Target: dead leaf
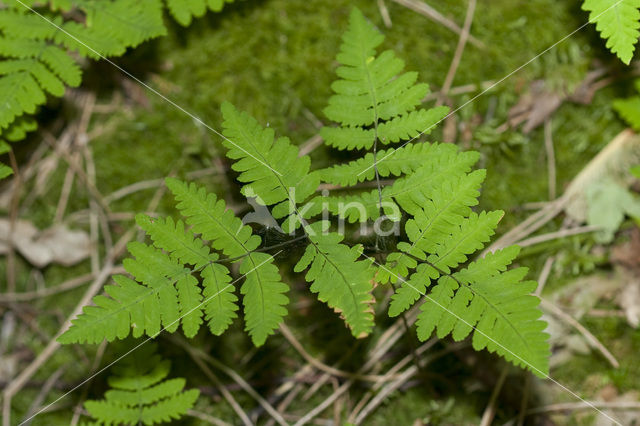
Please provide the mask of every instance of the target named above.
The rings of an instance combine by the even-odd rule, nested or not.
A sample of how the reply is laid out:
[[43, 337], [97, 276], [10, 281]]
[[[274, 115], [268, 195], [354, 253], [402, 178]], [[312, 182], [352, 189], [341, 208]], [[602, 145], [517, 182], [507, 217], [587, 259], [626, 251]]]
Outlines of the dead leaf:
[[615, 264], [621, 266], [626, 269], [630, 269], [640, 276], [640, 228], [633, 228], [631, 231], [631, 235], [630, 240], [621, 244], [615, 246], [611, 251], [610, 261]]
[[634, 179], [629, 171], [631, 167], [640, 163], [640, 136], [627, 129], [618, 134], [597, 156], [593, 158], [573, 180], [566, 190], [564, 197], [568, 200], [565, 206], [565, 211], [570, 218], [580, 223], [587, 222], [589, 206], [587, 199], [587, 192], [589, 188], [605, 180], [609, 179], [624, 187], [628, 188]]
[[5, 218], [0, 218], [0, 254], [6, 254], [9, 248], [8, 243], [10, 238], [13, 246], [28, 262], [37, 267], [41, 268], [51, 263], [56, 263], [66, 266], [71, 266], [87, 258], [90, 254], [91, 245], [89, 235], [84, 231], [68, 229], [65, 225], [56, 225], [43, 231], [38, 230], [31, 222], [24, 220], [17, 220], [14, 225], [13, 233], [10, 237], [10, 221]]
[[598, 69], [588, 73], [582, 82], [576, 88], [573, 92], [569, 94], [564, 91], [553, 91], [547, 88], [547, 83], [543, 80], [537, 80], [531, 83], [530, 90], [520, 98], [517, 104], [510, 109], [509, 114], [508, 122], [511, 127], [516, 127], [525, 122], [522, 129], [523, 133], [527, 134], [545, 122], [565, 101], [570, 101], [585, 104], [590, 103], [593, 96], [596, 91], [604, 86], [603, 82], [607, 83], [610, 79], [597, 80], [601, 77], [606, 74], [606, 69]]
[[552, 92], [546, 89], [545, 82], [541, 80], [532, 82], [530, 91], [521, 97], [517, 104], [510, 109], [508, 122], [511, 127], [516, 127], [522, 123], [526, 122], [523, 128], [523, 133], [528, 133], [543, 123], [562, 103], [566, 98], [566, 94]]

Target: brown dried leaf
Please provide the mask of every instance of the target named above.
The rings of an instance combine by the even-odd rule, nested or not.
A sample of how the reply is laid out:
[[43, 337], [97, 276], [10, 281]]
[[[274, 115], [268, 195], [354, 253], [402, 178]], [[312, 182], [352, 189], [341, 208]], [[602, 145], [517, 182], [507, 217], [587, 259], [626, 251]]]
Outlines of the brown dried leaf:
[[13, 232], [10, 236], [10, 221], [5, 218], [0, 218], [0, 254], [7, 253], [10, 243], [30, 263], [36, 267], [41, 268], [51, 263], [56, 263], [66, 266], [71, 266], [87, 258], [90, 254], [91, 245], [89, 235], [83, 231], [69, 229], [64, 225], [56, 225], [43, 231], [38, 230], [31, 222], [24, 220], [17, 220], [14, 225]]

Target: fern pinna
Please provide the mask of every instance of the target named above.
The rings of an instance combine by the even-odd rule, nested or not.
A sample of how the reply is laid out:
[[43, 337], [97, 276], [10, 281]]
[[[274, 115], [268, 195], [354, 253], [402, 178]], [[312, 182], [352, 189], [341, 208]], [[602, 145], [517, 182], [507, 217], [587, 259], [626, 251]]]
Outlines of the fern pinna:
[[199, 393], [198, 389], [183, 390], [186, 382], [184, 378], [177, 378], [165, 380], [170, 370], [170, 361], [161, 359], [159, 355], [155, 354], [156, 348], [154, 343], [142, 346], [119, 364], [113, 367], [114, 375], [108, 378], [108, 383], [112, 389], [108, 390], [103, 400], [89, 400], [84, 403], [85, 409], [94, 420], [91, 424], [102, 425], [149, 425], [168, 422], [179, 419], [191, 409], [197, 400]]
[[[137, 46], [147, 40], [166, 34], [167, 30], [163, 18], [163, 0], [59, 0], [47, 2], [37, 2], [33, 0], [1, 0], [0, 5], [0, 109], [0, 153], [9, 149], [7, 142], [15, 142], [25, 138], [26, 132], [36, 129], [35, 122], [27, 117], [47, 101], [48, 96], [62, 97], [65, 91], [65, 86], [76, 87], [81, 84], [81, 69], [79, 63], [82, 58], [96, 59], [123, 55], [128, 48]], [[192, 0], [187, 2], [166, 0], [166, 7], [180, 24], [188, 25], [194, 17], [200, 17], [208, 10], [220, 11], [224, 4], [234, 0]], [[11, 169], [0, 163], [0, 179], [11, 173]]]
[[[429, 87], [416, 83], [417, 73], [401, 73], [405, 64], [390, 51], [375, 55], [384, 37], [354, 8], [339, 56], [338, 81], [332, 85], [335, 93], [324, 112], [340, 126], [323, 128], [322, 135], [329, 147], [363, 153], [360, 159], [312, 172], [310, 159], [285, 137], [276, 138], [272, 128], [263, 128], [255, 119], [228, 103], [222, 104], [224, 144], [245, 196], [254, 196], [279, 220], [282, 230], [308, 243], [293, 271], [303, 274], [317, 298], [341, 315], [354, 337], [368, 336], [374, 325], [374, 284], [395, 284], [388, 315], [396, 317], [420, 301], [417, 329], [419, 339], [426, 340], [435, 331], [440, 338], [450, 334], [458, 341], [472, 334], [473, 347], [489, 349], [543, 377], [547, 374], [549, 349], [537, 297], [530, 295], [536, 283], [524, 280], [525, 268], [507, 269], [519, 252], [513, 246], [477, 259], [470, 259], [490, 240], [503, 212], [474, 212], [485, 171], [471, 169], [480, 156], [475, 152], [462, 152], [454, 145], [412, 141], [429, 130], [448, 113], [444, 107], [425, 110], [418, 108]], [[238, 312], [236, 285], [241, 289], [246, 329], [257, 346], [273, 333], [286, 314], [288, 285], [284, 283], [277, 268], [278, 252], [272, 251], [215, 196], [192, 184], [169, 178], [167, 184], [185, 221], [138, 215], [137, 222], [151, 238], [152, 244], [132, 243], [128, 249], [134, 257], [123, 262], [131, 277], [117, 276], [104, 295], [96, 297], [60, 339], [64, 343], [111, 340], [128, 336], [157, 335], [163, 328], [172, 333], [181, 324], [186, 336], [193, 336], [205, 319], [214, 335], [222, 333]], [[353, 236], [336, 232], [332, 218], [365, 223], [388, 221], [404, 226], [398, 242], [387, 240], [373, 248], [375, 259], [364, 254], [363, 247]], [[337, 186], [347, 195], [317, 195], [321, 183]], [[375, 179], [378, 189], [365, 192], [354, 185]], [[379, 177], [397, 177], [393, 183], [383, 188]], [[239, 263], [239, 276], [233, 280], [229, 265]]]
[[616, 54], [621, 61], [628, 65], [632, 59], [636, 45], [640, 36], [640, 0], [584, 0], [582, 9], [589, 12], [589, 23], [596, 23], [596, 29], [606, 41], [606, 47]]

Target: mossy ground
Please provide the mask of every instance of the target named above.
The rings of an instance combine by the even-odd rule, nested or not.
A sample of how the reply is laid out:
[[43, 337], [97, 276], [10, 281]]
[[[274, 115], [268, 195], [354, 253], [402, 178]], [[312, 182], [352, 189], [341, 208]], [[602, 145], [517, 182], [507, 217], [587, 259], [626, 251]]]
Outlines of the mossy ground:
[[[246, 0], [228, 6], [223, 13], [207, 15], [186, 29], [173, 25], [168, 37], [148, 43], [119, 62], [214, 128], [220, 129], [220, 103], [228, 100], [299, 145], [317, 133], [316, 121], [326, 122], [321, 112], [331, 94], [330, 85], [334, 78], [335, 57], [351, 6], [357, 6], [387, 35], [383, 48], [394, 49], [411, 70], [419, 71], [420, 80], [439, 88], [445, 78], [459, 37], [453, 32], [387, 0], [394, 27], [385, 29], [375, 1], [319, 0]], [[220, 149], [218, 137], [158, 97], [148, 93], [149, 107], [134, 106], [131, 113], [120, 112], [97, 117], [93, 126], [112, 120], [114, 128], [91, 142], [97, 168], [98, 188], [105, 195], [138, 181], [176, 175], [211, 166]], [[467, 45], [453, 86], [501, 79], [584, 23], [588, 16], [579, 10], [579, 2], [494, 0], [479, 2], [471, 34], [484, 42], [485, 49]], [[370, 424], [409, 424], [417, 418], [431, 419], [436, 424], [477, 424], [503, 362], [494, 357], [480, 355], [493, 373], [485, 383], [452, 354], [437, 364], [440, 374], [429, 388], [414, 387], [396, 395], [370, 418]], [[537, 128], [518, 145], [509, 144], [509, 133], [495, 144], [474, 146], [483, 153], [482, 162], [488, 173], [481, 200], [482, 208], [506, 210], [501, 230], [510, 229], [529, 214], [520, 207], [525, 203], [548, 200], [543, 130]], [[507, 110], [535, 79], [544, 79], [560, 87], [578, 83], [597, 59], [617, 67], [590, 25], [458, 112], [462, 119], [485, 114], [491, 103], [496, 103], [495, 120], [505, 121]], [[623, 126], [611, 111], [611, 100], [625, 91], [625, 80], [618, 85], [599, 91], [590, 105], [564, 104], [552, 117], [560, 191]], [[580, 356], [551, 375], [587, 398], [594, 389], [586, 389], [585, 370], [625, 392], [640, 383], [640, 370], [634, 359], [640, 349], [640, 333], [627, 327], [621, 319], [591, 320], [586, 325], [620, 357], [623, 367], [614, 371], [598, 355]], [[302, 340], [307, 348], [332, 360], [354, 344], [338, 320], [326, 308], [314, 306], [308, 314], [296, 314], [287, 322], [303, 331], [314, 325]], [[95, 348], [78, 347], [61, 349], [34, 378], [42, 381], [60, 366], [77, 362], [83, 367], [70, 369], [64, 376], [64, 389], [85, 377]], [[270, 375], [264, 371], [290, 372], [281, 360], [299, 359], [280, 336], [274, 336], [264, 348], [252, 353], [250, 370], [257, 378]], [[237, 324], [230, 335], [207, 343], [222, 360], [236, 365], [250, 347]], [[117, 74], [105, 64], [89, 68], [86, 82], [100, 91], [100, 102], [108, 102], [112, 90], [119, 90]], [[532, 267], [531, 278], [535, 277], [546, 257], [555, 252], [573, 250], [573, 241], [562, 241], [523, 253], [522, 263]], [[54, 189], [22, 215], [43, 227], [50, 225], [59, 194]], [[51, 302], [63, 317], [84, 293], [82, 288], [31, 304], [33, 310], [52, 311]], [[145, 189], [113, 204], [114, 212], [144, 212], [154, 191]], [[60, 325], [59, 318], [39, 317], [38, 326], [46, 335], [27, 344], [37, 354]], [[88, 262], [71, 269], [48, 267], [43, 274], [48, 286], [88, 270]], [[433, 4], [455, 22], [463, 23], [467, 1], [455, 0]], [[65, 423], [76, 392], [64, 401], [58, 412], [37, 417], [33, 424]], [[14, 418], [20, 418], [39, 389], [27, 388], [14, 399]], [[233, 413], [224, 401], [214, 405], [200, 400], [200, 410], [231, 421]], [[218, 193], [237, 192], [238, 186], [215, 176], [200, 180]], [[86, 208], [88, 196], [77, 182], [67, 211]], [[319, 168], [328, 164], [333, 153], [320, 148], [311, 155]], [[88, 396], [99, 396], [104, 389], [104, 374], [95, 379]], [[498, 411], [498, 420], [508, 420], [518, 410], [516, 404]], [[52, 176], [50, 188], [60, 188], [65, 174], [62, 167]], [[523, 376], [515, 370], [506, 384], [515, 390], [521, 385]], [[302, 413], [329, 393], [327, 388], [311, 401], [297, 405]], [[29, 268], [19, 263], [19, 291], [27, 282]], [[560, 286], [572, 277], [560, 272], [549, 288]], [[192, 366], [174, 362], [174, 374], [187, 374]], [[165, 197], [157, 210], [171, 213], [170, 197]], [[455, 106], [460, 106], [478, 92], [454, 98]], [[119, 352], [116, 346], [108, 349], [106, 359], [114, 359]], [[186, 355], [167, 348], [176, 359], [188, 361]], [[440, 140], [443, 131], [437, 130], [428, 140]], [[62, 395], [62, 390], [55, 390], [49, 399]], [[105, 74], [112, 85], [104, 88]], [[366, 341], [357, 344], [365, 351]]]

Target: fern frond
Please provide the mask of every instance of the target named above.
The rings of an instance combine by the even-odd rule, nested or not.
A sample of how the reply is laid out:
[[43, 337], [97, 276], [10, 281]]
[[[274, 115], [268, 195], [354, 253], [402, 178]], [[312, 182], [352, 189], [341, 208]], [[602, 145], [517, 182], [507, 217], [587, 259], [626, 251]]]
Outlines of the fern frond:
[[[13, 169], [10, 167], [2, 163], [0, 163], [0, 179], [3, 179], [13, 174]], [[5, 142], [4, 141], [0, 141], [0, 155], [2, 155], [10, 151], [11, 149], [9, 145]]]
[[136, 338], [144, 335], [155, 336], [161, 331], [161, 326], [159, 313], [160, 309], [157, 295], [158, 289], [148, 288], [127, 277], [118, 274], [112, 278], [117, 285], [105, 285], [105, 295], [95, 296], [92, 301], [95, 306], [85, 306], [82, 313], [77, 318], [73, 319], [71, 327], [57, 339], [61, 344], [82, 343], [99, 343], [105, 340], [109, 342], [117, 339], [125, 339], [130, 333]]
[[496, 352], [512, 363], [528, 369], [540, 377], [546, 377], [548, 373], [549, 346], [547, 342], [548, 335], [542, 331], [546, 328], [546, 323], [539, 320], [541, 313], [537, 307], [540, 299], [530, 294], [536, 287], [536, 283], [532, 281], [521, 282], [527, 272], [526, 268], [518, 268], [506, 271], [506, 267], [518, 255], [519, 247], [509, 247], [470, 264], [468, 267], [452, 275], [445, 275], [440, 278], [421, 307], [417, 322], [418, 336], [421, 340], [427, 340], [435, 328], [439, 339], [451, 333], [454, 340], [462, 340], [474, 330], [472, 342], [474, 349], [479, 350], [486, 348], [491, 352]]
[[[244, 307], [246, 328], [257, 347], [262, 345], [268, 335], [273, 334], [287, 312], [285, 306], [289, 302], [286, 293], [289, 287], [282, 282], [278, 269], [273, 263], [273, 257], [263, 253], [252, 253], [261, 243], [260, 237], [253, 235], [250, 227], [243, 224], [226, 206], [223, 200], [218, 200], [214, 194], [207, 194], [205, 190], [193, 184], [188, 185], [175, 179], [167, 179], [167, 185], [179, 203], [177, 207], [192, 227], [193, 232], [201, 234], [204, 239], [210, 240], [213, 248], [232, 258], [240, 258], [240, 273], [246, 276], [240, 292], [245, 295], [243, 303]], [[225, 308], [210, 308], [210, 313], [219, 312], [223, 313], [225, 318], [222, 323], [231, 320], [233, 300], [224, 291], [225, 300], [220, 302]], [[209, 282], [214, 287], [219, 285], [219, 274], [208, 270]], [[212, 330], [223, 331], [216, 325]]]
[[613, 103], [613, 107], [616, 111], [627, 124], [636, 131], [640, 131], [640, 96], [635, 96], [630, 98], [624, 99], [616, 99]]
[[317, 235], [310, 238], [312, 243], [307, 248], [304, 254], [295, 267], [294, 272], [300, 272], [310, 267], [305, 277], [308, 282], [312, 282], [310, 289], [313, 293], [318, 293], [318, 299], [326, 303], [343, 317], [355, 337], [363, 337], [369, 334], [373, 326], [373, 311], [371, 307], [373, 300], [372, 291], [373, 269], [368, 261], [358, 260], [362, 252], [362, 247], [349, 247], [340, 243], [344, 237], [335, 233], [324, 235]]
[[[449, 110], [447, 107], [437, 107], [425, 110], [412, 111], [403, 116], [396, 117], [389, 121], [380, 123], [377, 130], [378, 140], [383, 144], [396, 143], [401, 141], [415, 138], [421, 135], [429, 135], [433, 129], [447, 114]], [[368, 129], [361, 127], [351, 127], [322, 127], [320, 134], [327, 145], [340, 150], [369, 149], [373, 146], [376, 133], [374, 129]]]
[[[475, 152], [460, 152], [456, 146], [451, 144], [433, 144], [431, 148], [422, 148], [429, 152], [429, 161], [424, 162], [421, 166], [407, 176], [396, 180], [391, 186], [383, 188], [381, 196], [375, 190], [342, 196], [315, 197], [312, 201], [314, 207], [307, 212], [307, 217], [312, 217], [320, 213], [325, 209], [334, 215], [351, 223], [358, 221], [376, 220], [379, 216], [379, 207], [380, 197], [383, 204], [384, 213], [394, 220], [400, 220], [393, 216], [392, 205], [396, 203], [409, 213], [414, 214], [420, 211], [423, 204], [429, 201], [431, 193], [445, 182], [461, 176], [470, 171], [479, 158], [479, 154]], [[338, 180], [341, 176], [342, 167], [352, 167], [347, 165], [336, 166], [340, 173], [336, 173]], [[379, 163], [379, 167], [384, 169], [384, 163], [393, 159], [393, 155]], [[326, 177], [330, 169], [320, 171], [324, 179], [331, 179]], [[365, 173], [373, 173], [372, 170]]]
[[186, 382], [183, 378], [164, 380], [169, 375], [170, 365], [169, 360], [161, 360], [158, 355], [154, 355], [155, 345], [149, 344], [139, 348], [114, 369], [116, 375], [109, 377], [108, 382], [112, 388], [106, 392], [104, 400], [87, 400], [84, 405], [89, 414], [100, 424], [109, 425], [131, 425], [142, 424], [148, 425], [180, 419], [193, 406], [199, 395], [198, 389], [184, 390]]
[[[309, 156], [298, 157], [298, 150], [285, 138], [274, 140], [274, 132], [270, 129], [264, 129], [248, 114], [238, 111], [229, 103], [223, 105], [225, 145], [230, 149], [228, 157], [238, 160], [232, 167], [241, 173], [238, 180], [249, 183], [244, 188], [249, 188], [267, 205], [277, 204], [273, 210], [274, 217], [282, 218], [291, 210], [291, 215], [285, 222], [284, 228], [291, 230], [302, 224], [303, 219], [296, 206], [313, 193], [318, 185], [318, 175], [309, 172]], [[344, 316], [346, 322], [356, 337], [368, 334], [373, 324], [368, 305], [371, 301], [372, 279], [373, 270], [368, 263], [356, 260], [361, 254], [358, 250], [339, 244], [341, 238], [338, 234], [316, 235], [314, 228], [304, 224], [303, 229], [311, 243], [297, 267], [298, 271], [304, 270], [311, 263], [311, 268], [307, 275], [307, 280], [312, 282], [311, 291], [318, 293], [319, 299]], [[296, 225], [289, 225], [292, 216]]]
[[[472, 212], [465, 218], [453, 209], [449, 211], [439, 211], [434, 215], [425, 214], [407, 222], [405, 228], [412, 244], [404, 244], [397, 246], [401, 251], [394, 260], [388, 260], [392, 265], [390, 271], [386, 266], [380, 268], [388, 272], [398, 268], [394, 263], [406, 266], [405, 270], [415, 266], [418, 262], [407, 262], [403, 257], [424, 260], [418, 265], [419, 270], [411, 276], [408, 282], [403, 279], [403, 275], [395, 274], [387, 278], [392, 282], [403, 281], [392, 297], [389, 311], [391, 316], [395, 316], [407, 309], [418, 299], [414, 291], [414, 287], [424, 288], [428, 281], [438, 279], [442, 274], [447, 275], [460, 264], [466, 262], [467, 256], [474, 253], [482, 248], [484, 243], [488, 241], [503, 213], [499, 211], [488, 213], [482, 211], [479, 215]], [[458, 209], [465, 210], [469, 208], [462, 204]], [[454, 222], [446, 225], [447, 216]]]
[[[615, 99], [613, 102], [613, 108], [630, 127], [636, 131], [640, 131], [640, 96], [636, 95], [625, 99]], [[640, 80], [636, 80], [634, 84], [636, 92], [640, 92]]]
[[585, 0], [581, 8], [589, 12], [589, 21], [596, 24], [596, 29], [601, 33], [601, 37], [607, 40], [606, 47], [619, 57], [621, 61], [628, 65], [632, 59], [636, 44], [640, 35], [640, 10], [640, 0]]
[[136, 221], [141, 228], [145, 230], [153, 241], [155, 246], [168, 252], [181, 263], [193, 265], [195, 269], [200, 271], [203, 281], [204, 292], [202, 296], [195, 278], [190, 275], [176, 282], [180, 303], [183, 329], [186, 336], [191, 337], [196, 334], [202, 322], [199, 307], [204, 297], [204, 309], [210, 330], [216, 335], [222, 334], [231, 323], [232, 319], [236, 317], [237, 305], [233, 286], [229, 284], [231, 280], [228, 269], [222, 265], [214, 263], [218, 260], [217, 254], [212, 254], [200, 239], [195, 237], [192, 232], [185, 232], [184, 222], [180, 221], [174, 222], [171, 217], [154, 219], [142, 214], [136, 217]]
[[183, 26], [189, 26], [193, 18], [202, 17], [208, 9], [217, 12], [221, 11], [225, 3], [231, 3], [235, 0], [189, 0], [185, 1], [177, 0], [165, 0], [168, 9], [176, 21]]
[[[222, 105], [224, 136], [223, 144], [229, 149], [227, 156], [236, 161], [231, 168], [241, 173], [237, 179], [244, 184], [243, 190], [246, 196], [258, 195], [264, 205], [271, 205], [286, 201], [284, 208], [288, 206], [289, 201], [296, 204], [301, 203], [309, 197], [316, 189], [319, 183], [316, 174], [310, 172], [310, 157], [305, 155], [300, 158], [298, 150], [286, 137], [275, 139], [274, 132], [272, 128], [263, 128], [255, 119], [245, 112], [239, 112], [231, 103], [226, 102]], [[276, 218], [285, 216], [275, 215]]]
[[[6, 130], [0, 132], [0, 155], [8, 153], [11, 149], [9, 143], [17, 142], [25, 138], [27, 133], [36, 129], [37, 127], [36, 121], [21, 115], [21, 117], [12, 122]], [[5, 178], [13, 173], [12, 168], [4, 164], [0, 163], [0, 180]]]
[[234, 292], [235, 288], [231, 284], [231, 277], [228, 269], [221, 264], [211, 263], [201, 271], [201, 275], [203, 278], [203, 295], [206, 302], [204, 308], [210, 331], [215, 335], [219, 336], [227, 329], [237, 315], [238, 307], [236, 303], [238, 299]]
[[[332, 88], [336, 94], [329, 99], [329, 104], [324, 111], [328, 118], [343, 125], [339, 128], [324, 128], [321, 133], [328, 145], [341, 149], [371, 148], [377, 139], [382, 143], [388, 143], [416, 137], [420, 134], [429, 132], [447, 113], [447, 107], [440, 107], [429, 110], [415, 110], [429, 90], [426, 84], [416, 84], [417, 73], [409, 72], [398, 75], [404, 69], [404, 62], [395, 56], [392, 51], [386, 51], [376, 57], [376, 49], [384, 39], [383, 35], [365, 18], [359, 10], [354, 8], [351, 12], [349, 30], [344, 34], [340, 52], [336, 58], [341, 65], [336, 72], [341, 79], [332, 84]], [[372, 129], [367, 127], [373, 125]]]
[[[92, 0], [74, 0], [75, 4], [86, 14], [85, 24], [93, 38], [101, 37], [117, 41], [125, 48], [136, 46], [146, 41], [166, 34], [166, 27], [164, 26], [162, 13], [163, 5], [161, 0], [141, 0], [134, 2], [123, 0], [100, 1]], [[80, 40], [91, 46], [92, 45], [80, 36]]]
[[[378, 165], [378, 172], [381, 177], [398, 176], [412, 173], [425, 164], [433, 154], [435, 145], [425, 144], [409, 144], [394, 151], [393, 155], [389, 155], [386, 151], [382, 150], [377, 153], [378, 158], [385, 158], [388, 154], [389, 158]], [[375, 179], [375, 172], [373, 167], [374, 161], [374, 157], [372, 153], [368, 153], [364, 157], [346, 164], [337, 165], [330, 168], [318, 170], [318, 172], [322, 181], [331, 184], [345, 186], [352, 186], [359, 182], [369, 181]]]
[[381, 283], [389, 281], [395, 283], [401, 277], [407, 277], [407, 270], [416, 267], [416, 262], [412, 258], [426, 259], [428, 253], [433, 252], [439, 243], [449, 238], [456, 225], [460, 225], [471, 212], [470, 207], [477, 205], [478, 190], [486, 174], [482, 169], [468, 174], [458, 176], [453, 174], [448, 180], [440, 181], [441, 186], [432, 188], [421, 209], [414, 210], [414, 217], [408, 220], [405, 226], [406, 232], [412, 244], [402, 243], [398, 244], [399, 253], [388, 256], [386, 265], [379, 271]]
[[96, 306], [88, 306], [83, 309], [83, 314], [72, 321], [72, 327], [59, 338], [60, 343], [88, 342], [97, 343], [103, 340], [111, 341], [116, 338], [124, 339], [132, 329], [134, 338], [146, 334], [154, 338], [163, 328], [169, 332], [174, 332], [182, 320], [186, 335], [193, 333], [194, 321], [199, 325], [199, 318], [202, 314], [200, 308], [193, 312], [188, 313], [193, 307], [191, 300], [194, 296], [195, 278], [190, 276], [191, 270], [182, 266], [176, 261], [169, 258], [165, 253], [139, 242], [133, 242], [128, 245], [129, 252], [136, 258], [127, 258], [123, 263], [126, 269], [138, 282], [123, 276], [115, 276], [114, 280], [118, 285], [105, 286], [105, 293], [111, 297], [97, 296], [92, 300]]

